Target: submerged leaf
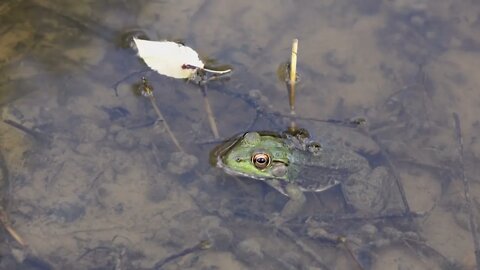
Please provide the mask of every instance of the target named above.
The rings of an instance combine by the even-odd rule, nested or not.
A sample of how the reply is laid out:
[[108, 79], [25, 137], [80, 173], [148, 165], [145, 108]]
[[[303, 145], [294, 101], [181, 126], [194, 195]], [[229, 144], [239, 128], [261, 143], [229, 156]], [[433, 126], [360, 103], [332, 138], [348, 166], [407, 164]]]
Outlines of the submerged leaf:
[[163, 75], [175, 78], [190, 78], [195, 74], [198, 68], [203, 69], [204, 63], [199, 58], [198, 53], [189, 47], [170, 41], [154, 41], [144, 40], [133, 38], [134, 41], [137, 47], [139, 55], [150, 68]]

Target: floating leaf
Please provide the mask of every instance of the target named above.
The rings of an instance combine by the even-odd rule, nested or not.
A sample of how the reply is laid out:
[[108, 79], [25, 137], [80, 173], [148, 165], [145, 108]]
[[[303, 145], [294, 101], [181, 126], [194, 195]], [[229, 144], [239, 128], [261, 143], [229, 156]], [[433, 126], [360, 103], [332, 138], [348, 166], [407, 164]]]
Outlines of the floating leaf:
[[179, 79], [190, 78], [195, 75], [198, 68], [203, 69], [204, 63], [199, 58], [198, 53], [189, 47], [170, 41], [154, 41], [144, 40], [133, 38], [134, 41], [137, 47], [139, 55], [150, 68], [163, 75]]

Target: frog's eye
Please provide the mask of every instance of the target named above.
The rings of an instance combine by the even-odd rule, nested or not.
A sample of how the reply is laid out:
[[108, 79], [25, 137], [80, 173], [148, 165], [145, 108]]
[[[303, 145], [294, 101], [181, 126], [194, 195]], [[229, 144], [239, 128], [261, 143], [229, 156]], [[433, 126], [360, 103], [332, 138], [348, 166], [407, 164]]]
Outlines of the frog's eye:
[[263, 169], [267, 167], [269, 165], [270, 161], [270, 157], [268, 154], [264, 153], [257, 153], [252, 156], [252, 162], [257, 169]]

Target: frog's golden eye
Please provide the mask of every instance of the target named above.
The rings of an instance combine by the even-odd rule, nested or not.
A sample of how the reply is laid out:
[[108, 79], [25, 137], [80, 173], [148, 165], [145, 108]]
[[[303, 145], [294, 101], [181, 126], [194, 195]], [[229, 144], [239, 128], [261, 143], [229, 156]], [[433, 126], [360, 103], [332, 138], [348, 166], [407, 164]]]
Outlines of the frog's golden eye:
[[257, 169], [263, 169], [267, 167], [270, 163], [270, 157], [268, 154], [264, 153], [257, 153], [252, 156], [252, 162]]

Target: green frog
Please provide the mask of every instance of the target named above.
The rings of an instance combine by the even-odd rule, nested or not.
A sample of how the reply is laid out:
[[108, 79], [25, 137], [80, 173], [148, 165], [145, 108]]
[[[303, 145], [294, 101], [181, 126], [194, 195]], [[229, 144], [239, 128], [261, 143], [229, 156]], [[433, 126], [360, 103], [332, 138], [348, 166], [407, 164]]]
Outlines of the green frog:
[[283, 133], [265, 132], [247, 132], [233, 138], [216, 147], [212, 152], [212, 161], [216, 167], [223, 169], [228, 174], [247, 177], [263, 181], [290, 198], [289, 202], [284, 206], [281, 215], [290, 218], [297, 214], [307, 200], [303, 192], [321, 192], [339, 185], [349, 209], [366, 214], [380, 214], [390, 208], [393, 202], [397, 199], [393, 191], [396, 187], [394, 179], [388, 168], [382, 164], [372, 165], [366, 156], [374, 157], [380, 155], [380, 149], [373, 139], [355, 128], [328, 123], [317, 123], [313, 130], [321, 135], [315, 140], [309, 136], [309, 132], [298, 128], [295, 132], [288, 131]]

